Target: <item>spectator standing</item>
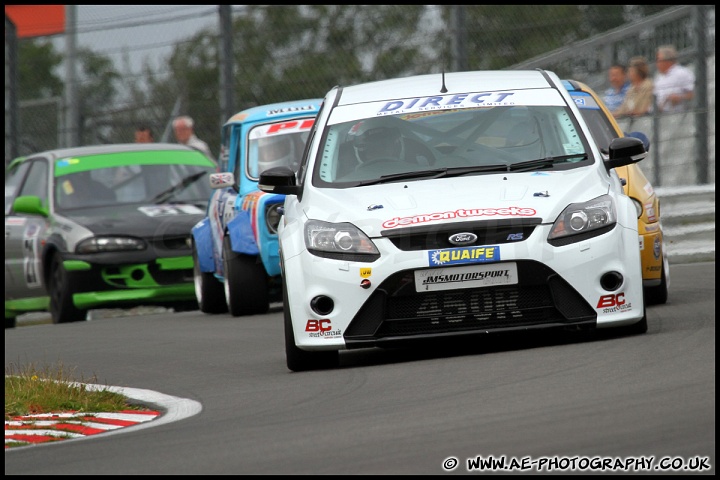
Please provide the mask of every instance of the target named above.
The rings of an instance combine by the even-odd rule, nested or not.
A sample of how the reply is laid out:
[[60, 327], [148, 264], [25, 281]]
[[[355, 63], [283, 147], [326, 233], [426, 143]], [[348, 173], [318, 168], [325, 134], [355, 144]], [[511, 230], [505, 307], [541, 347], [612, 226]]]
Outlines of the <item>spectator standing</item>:
[[626, 67], [621, 64], [613, 64], [608, 71], [608, 80], [611, 86], [611, 87], [606, 90], [603, 99], [605, 104], [611, 112], [615, 112], [621, 105], [630, 86], [630, 84], [627, 78]]
[[651, 112], [653, 105], [653, 93], [654, 85], [652, 79], [649, 78], [649, 66], [647, 60], [643, 57], [633, 57], [630, 61], [627, 71], [628, 76], [631, 85], [627, 92], [624, 100], [618, 109], [612, 112], [615, 118], [619, 118], [627, 116], [640, 116], [645, 115]]
[[674, 45], [665, 45], [658, 48], [656, 54], [656, 61], [657, 71], [654, 82], [654, 93], [656, 97], [658, 111], [663, 112], [682, 112], [687, 110], [694, 96], [695, 76], [691, 70], [677, 63], [678, 55]]
[[148, 126], [142, 125], [135, 130], [134, 138], [136, 143], [150, 143], [154, 142], [154, 137], [151, 129]]
[[194, 122], [192, 118], [188, 116], [179, 116], [173, 120], [173, 128], [175, 137], [178, 143], [190, 146], [204, 153], [212, 160], [217, 163], [208, 146], [207, 143], [198, 138], [194, 132]]

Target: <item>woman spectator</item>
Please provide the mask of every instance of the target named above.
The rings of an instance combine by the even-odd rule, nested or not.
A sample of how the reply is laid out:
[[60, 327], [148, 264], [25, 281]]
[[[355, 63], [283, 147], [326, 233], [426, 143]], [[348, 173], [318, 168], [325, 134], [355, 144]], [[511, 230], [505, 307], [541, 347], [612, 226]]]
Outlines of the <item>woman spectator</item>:
[[649, 77], [649, 67], [647, 61], [644, 57], [633, 57], [630, 61], [628, 69], [628, 74], [631, 84], [627, 92], [624, 100], [618, 109], [613, 112], [613, 116], [616, 118], [631, 116], [635, 117], [645, 115], [651, 112], [653, 104], [653, 81]]

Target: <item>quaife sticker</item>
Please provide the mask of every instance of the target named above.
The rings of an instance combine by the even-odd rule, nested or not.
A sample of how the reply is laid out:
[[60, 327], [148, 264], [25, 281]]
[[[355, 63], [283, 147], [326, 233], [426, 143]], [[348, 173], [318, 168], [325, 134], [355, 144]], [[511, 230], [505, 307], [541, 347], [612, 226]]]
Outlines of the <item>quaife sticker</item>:
[[451, 249], [435, 250], [428, 251], [429, 266], [435, 266], [456, 264], [471, 263], [495, 262], [500, 260], [500, 251], [499, 246], [476, 246], [472, 247], [460, 247]]

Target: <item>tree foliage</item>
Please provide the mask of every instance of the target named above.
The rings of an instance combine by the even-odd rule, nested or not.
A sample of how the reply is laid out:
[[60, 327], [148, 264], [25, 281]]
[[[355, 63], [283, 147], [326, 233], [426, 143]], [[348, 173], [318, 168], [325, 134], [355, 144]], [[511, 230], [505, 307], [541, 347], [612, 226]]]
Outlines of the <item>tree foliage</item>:
[[[455, 6], [428, 5], [247, 5], [233, 7], [232, 28], [233, 95], [235, 111], [257, 105], [303, 98], [321, 98], [333, 86], [450, 70], [453, 56], [452, 40], [457, 33], [454, 18], [462, 18], [467, 69], [502, 69], [656, 13], [668, 7], [655, 5], [480, 5]], [[89, 50], [79, 52], [82, 119], [94, 126], [83, 141], [129, 141], [135, 126], [142, 124], [152, 125], [159, 140], [174, 115], [187, 114], [195, 119], [197, 134], [215, 150], [220, 141], [220, 127], [224, 121], [220, 104], [221, 44], [217, 28], [208, 28], [175, 45], [171, 54], [156, 67], [145, 64], [141, 75], [120, 75], [110, 60]], [[23, 40], [20, 44], [19, 99], [34, 99], [63, 95], [63, 82], [57, 71], [63, 58], [48, 42]], [[171, 135], [163, 140], [174, 141]]]
[[62, 95], [64, 91], [64, 84], [62, 78], [58, 76], [57, 70], [63, 61], [63, 56], [55, 50], [51, 42], [38, 39], [31, 39], [18, 42], [18, 81], [19, 85], [18, 94], [18, 100], [30, 100], [45, 99]]

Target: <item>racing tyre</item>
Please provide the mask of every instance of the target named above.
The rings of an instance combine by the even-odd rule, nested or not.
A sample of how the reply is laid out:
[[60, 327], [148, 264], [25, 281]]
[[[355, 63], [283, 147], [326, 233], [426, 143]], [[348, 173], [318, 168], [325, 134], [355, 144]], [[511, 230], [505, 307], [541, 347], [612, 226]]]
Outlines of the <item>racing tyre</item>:
[[331, 369], [339, 366], [339, 353], [337, 350], [312, 352], [303, 350], [297, 347], [295, 343], [292, 321], [285, 282], [283, 277], [283, 283], [282, 287], [283, 295], [284, 327], [286, 360], [287, 367], [292, 371], [296, 372], [325, 369]]
[[223, 242], [223, 257], [225, 278], [224, 291], [228, 310], [232, 316], [242, 316], [266, 313], [269, 309], [268, 277], [264, 267], [258, 257], [239, 254], [231, 250], [230, 236], [226, 236]]
[[48, 291], [50, 302], [50, 313], [54, 324], [81, 321], [87, 320], [87, 309], [79, 309], [74, 306], [73, 299], [73, 295], [76, 291], [75, 287], [70, 283], [67, 271], [64, 269], [60, 255], [54, 255], [51, 263], [48, 287]]
[[195, 244], [193, 242], [193, 274], [197, 305], [201, 312], [208, 314], [218, 314], [227, 312], [228, 308], [222, 283], [216, 279], [212, 272], [201, 272]]
[[634, 324], [629, 325], [624, 327], [620, 327], [621, 329], [621, 333], [628, 335], [635, 335], [644, 334], [648, 331], [648, 326], [646, 314], [646, 311], [644, 311], [644, 314], [641, 320]]
[[668, 293], [669, 287], [667, 279], [666, 270], [668, 268], [667, 261], [664, 260], [661, 275], [661, 281], [660, 285], [646, 288], [644, 293], [645, 299], [648, 305], [666, 304], [668, 297]]

